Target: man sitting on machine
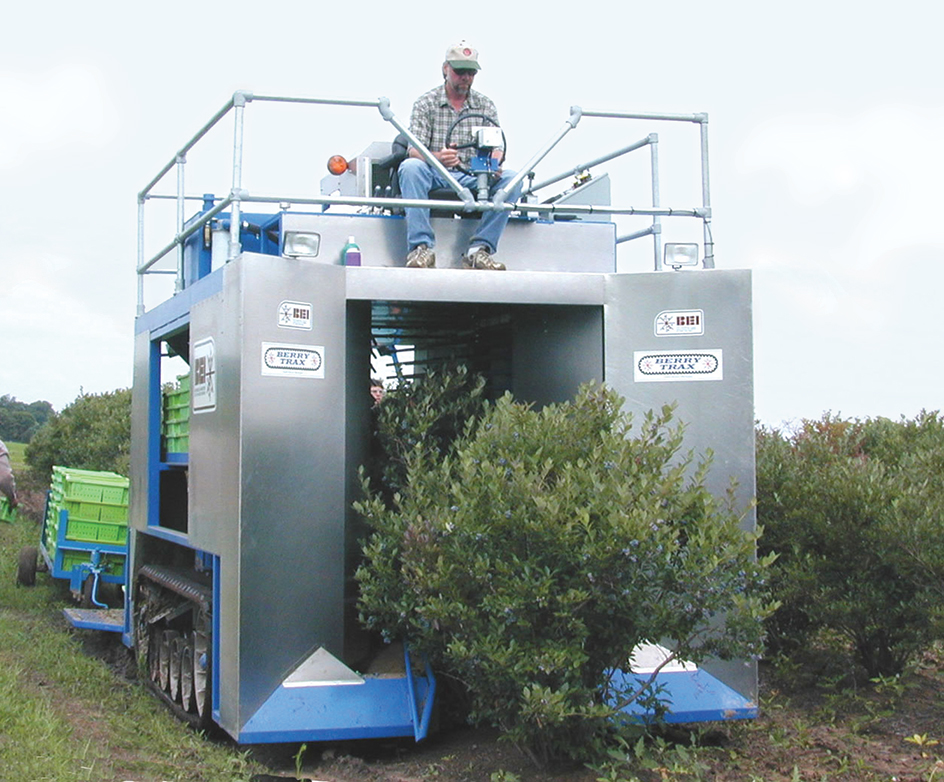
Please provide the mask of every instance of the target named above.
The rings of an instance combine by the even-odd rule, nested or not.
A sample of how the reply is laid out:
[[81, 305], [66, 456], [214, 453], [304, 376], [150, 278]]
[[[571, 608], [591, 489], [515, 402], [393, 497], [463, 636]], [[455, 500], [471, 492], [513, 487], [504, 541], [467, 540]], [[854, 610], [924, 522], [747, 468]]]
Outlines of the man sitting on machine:
[[[463, 40], [446, 51], [442, 69], [444, 83], [419, 97], [412, 108], [410, 130], [456, 178], [460, 184], [476, 191], [478, 179], [467, 167], [472, 156], [474, 120], [499, 128], [496, 106], [487, 96], [470, 89], [479, 67], [477, 51]], [[464, 267], [473, 269], [504, 270], [505, 266], [493, 258], [500, 238], [510, 215], [508, 210], [484, 211], [463, 261]], [[416, 268], [435, 267], [435, 237], [431, 227], [429, 209], [412, 207], [405, 210], [408, 250], [406, 266]], [[408, 157], [399, 167], [400, 192], [403, 198], [426, 200], [431, 189], [448, 186], [441, 175], [425, 161], [417, 150], [411, 146]], [[495, 164], [495, 175], [488, 184], [489, 199], [514, 177], [514, 172], [501, 171], [504, 148], [496, 147], [490, 152]], [[508, 200], [514, 202], [520, 196], [520, 185], [508, 193]]]

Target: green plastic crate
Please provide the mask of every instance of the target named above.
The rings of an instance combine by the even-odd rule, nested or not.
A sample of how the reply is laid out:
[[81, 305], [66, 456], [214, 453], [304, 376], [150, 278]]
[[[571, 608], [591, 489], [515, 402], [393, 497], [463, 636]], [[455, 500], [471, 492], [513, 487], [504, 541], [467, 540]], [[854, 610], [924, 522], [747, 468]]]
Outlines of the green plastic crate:
[[17, 510], [9, 507], [9, 501], [5, 495], [0, 495], [0, 520], [5, 521], [15, 521], [17, 516]]
[[111, 472], [100, 472], [58, 467], [54, 467], [53, 478], [51, 489], [54, 501], [68, 500], [98, 502], [128, 503], [127, 493], [129, 484], [128, 478]]
[[185, 435], [173, 437], [171, 436], [166, 437], [166, 453], [188, 453], [189, 449], [189, 436]]
[[178, 385], [175, 390], [164, 390], [161, 433], [165, 438], [165, 453], [187, 453], [189, 445], [190, 391], [190, 375], [180, 375], [178, 379]]
[[53, 482], [69, 479], [77, 479], [88, 478], [113, 482], [127, 482], [127, 477], [110, 471], [96, 471], [77, 468], [66, 467], [57, 465], [53, 467]]
[[128, 513], [128, 505], [112, 505], [103, 503], [83, 502], [64, 500], [57, 510], [66, 510], [69, 514], [69, 522], [70, 528], [73, 520], [115, 523], [127, 523]]
[[164, 423], [187, 423], [189, 420], [190, 410], [189, 399], [182, 403], [170, 404], [166, 404], [164, 408]]
[[127, 526], [101, 522], [84, 521], [70, 518], [66, 532], [66, 539], [75, 541], [107, 543], [117, 545], [124, 545], [127, 541]]
[[128, 505], [113, 505], [103, 503], [99, 509], [99, 521], [114, 524], [122, 524], [127, 525], [128, 519]]
[[93, 502], [83, 502], [65, 499], [58, 506], [59, 510], [68, 510], [70, 526], [73, 520], [96, 521], [100, 521], [100, 513], [101, 503]]
[[129, 500], [129, 487], [127, 486], [115, 486], [111, 487], [105, 486], [102, 490], [102, 502], [109, 504], [120, 504], [127, 505]]
[[180, 437], [189, 435], [189, 421], [183, 422], [166, 422], [164, 426], [164, 434], [168, 437]]

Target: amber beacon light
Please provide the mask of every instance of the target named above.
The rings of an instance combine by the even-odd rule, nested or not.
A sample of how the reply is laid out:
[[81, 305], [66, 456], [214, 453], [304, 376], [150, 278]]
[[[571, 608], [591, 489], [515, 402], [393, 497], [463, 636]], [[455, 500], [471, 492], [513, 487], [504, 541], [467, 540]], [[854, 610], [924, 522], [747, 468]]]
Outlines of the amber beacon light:
[[340, 175], [344, 173], [348, 170], [348, 163], [346, 159], [339, 155], [333, 155], [328, 159], [327, 167], [329, 172], [334, 175]]

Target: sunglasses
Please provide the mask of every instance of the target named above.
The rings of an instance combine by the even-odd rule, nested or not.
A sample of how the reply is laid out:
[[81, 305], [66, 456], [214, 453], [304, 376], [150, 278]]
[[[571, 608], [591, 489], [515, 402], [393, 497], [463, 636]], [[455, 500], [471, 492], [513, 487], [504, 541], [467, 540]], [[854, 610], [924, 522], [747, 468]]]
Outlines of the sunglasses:
[[468, 68], [456, 69], [458, 68], [452, 68], [455, 74], [461, 76], [474, 76], [476, 73], [476, 69]]

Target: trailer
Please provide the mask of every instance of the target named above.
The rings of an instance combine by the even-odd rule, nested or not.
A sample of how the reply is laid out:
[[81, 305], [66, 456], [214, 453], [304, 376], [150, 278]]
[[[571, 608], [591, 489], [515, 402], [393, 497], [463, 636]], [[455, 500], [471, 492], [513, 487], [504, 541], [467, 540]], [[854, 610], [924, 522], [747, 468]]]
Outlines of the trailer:
[[[406, 736], [421, 740], [429, 731], [436, 694], [435, 673], [403, 643], [385, 645], [357, 624], [355, 572], [363, 529], [351, 505], [359, 497], [358, 467], [366, 462], [371, 434], [368, 385], [373, 359], [401, 378], [416, 376], [437, 359], [457, 358], [487, 377], [491, 390], [540, 405], [570, 399], [580, 384], [594, 378], [618, 390], [634, 413], [675, 402], [687, 428], [687, 446], [716, 454], [709, 486], [721, 495], [736, 478], [741, 505], [749, 507], [754, 489], [751, 286], [750, 271], [714, 269], [707, 161], [707, 117], [571, 109], [560, 130], [517, 171], [526, 195], [517, 203], [481, 200], [454, 181], [451, 193], [416, 202], [398, 198], [395, 185], [398, 135], [413, 140], [386, 100], [297, 98], [237, 92], [140, 192], [132, 427], [131, 496], [126, 602], [119, 629], [155, 690], [181, 717], [197, 725], [216, 724], [241, 744]], [[333, 161], [317, 195], [248, 192], [242, 183], [244, 116], [249, 106], [379, 113], [391, 140], [370, 143], [359, 155]], [[536, 183], [535, 170], [561, 139], [590, 119], [696, 127], [702, 202], [686, 209], [661, 205], [657, 133]], [[671, 698], [669, 719], [684, 722], [751, 717], [757, 713], [756, 663], [745, 660], [665, 667], [656, 681]], [[233, 120], [231, 179], [223, 195], [186, 192], [187, 157], [226, 117]], [[500, 248], [507, 272], [464, 270], [458, 262], [478, 214], [496, 209], [512, 211]], [[612, 205], [609, 175], [598, 168], [637, 151], [649, 152], [651, 202], [639, 207]], [[431, 206], [440, 264], [436, 269], [405, 269], [404, 207]], [[653, 244], [651, 270], [620, 271], [617, 248], [639, 239]], [[145, 230], [145, 215], [159, 205], [176, 208], [172, 235], [154, 243]], [[691, 220], [703, 228], [700, 242], [662, 242], [665, 222]], [[620, 236], [616, 219], [629, 216], [645, 222], [639, 230]], [[341, 262], [352, 236], [360, 250], [358, 266]], [[637, 650], [635, 668], [650, 666], [655, 649]], [[157, 190], [176, 171], [176, 193]], [[539, 195], [567, 179], [563, 192]]]
[[124, 610], [116, 606], [121, 603], [125, 581], [127, 557], [129, 479], [113, 472], [76, 469], [53, 466], [51, 487], [47, 493], [38, 546], [26, 546], [19, 552], [16, 579], [20, 585], [33, 585], [39, 568], [52, 577], [68, 581], [71, 594], [81, 607], [64, 609], [65, 616], [74, 627], [115, 632]]

